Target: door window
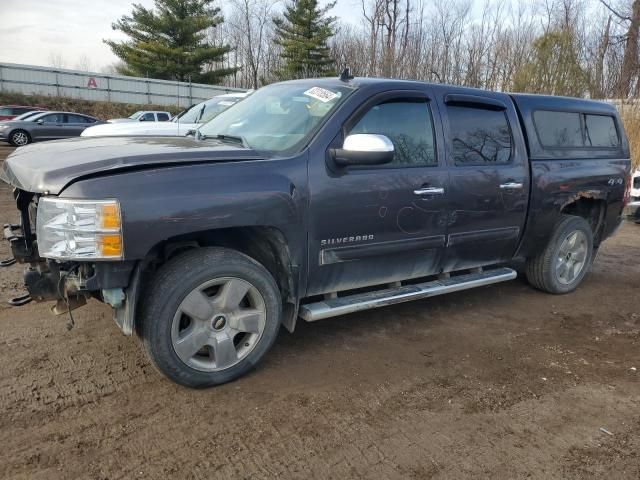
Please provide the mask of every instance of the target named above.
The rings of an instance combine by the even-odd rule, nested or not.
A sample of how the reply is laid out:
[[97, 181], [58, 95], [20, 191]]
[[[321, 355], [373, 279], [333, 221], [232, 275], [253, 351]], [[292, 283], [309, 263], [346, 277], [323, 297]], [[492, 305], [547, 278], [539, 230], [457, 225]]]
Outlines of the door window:
[[507, 164], [511, 162], [512, 140], [511, 131], [504, 111], [460, 106], [447, 106], [447, 110], [450, 126], [452, 150], [452, 156], [456, 165], [460, 166], [475, 165], [498, 165]]
[[66, 117], [66, 122], [69, 123], [85, 123], [84, 117], [79, 116], [77, 115], [67, 114]]
[[168, 121], [169, 119], [169, 115], [166, 113], [158, 113], [157, 116], [158, 121]]
[[433, 166], [437, 165], [434, 135], [433, 123], [429, 105], [425, 99], [413, 98], [395, 99], [378, 104], [371, 108], [356, 124], [348, 134], [377, 134], [384, 135], [392, 141], [395, 151], [394, 159], [391, 164], [383, 165], [376, 168], [393, 167], [404, 167]]
[[148, 112], [141, 117], [140, 121], [155, 121], [154, 113]]
[[52, 124], [63, 123], [64, 119], [64, 118], [63, 114], [51, 114], [38, 118], [44, 121], [43, 122], [43, 123], [48, 124]]

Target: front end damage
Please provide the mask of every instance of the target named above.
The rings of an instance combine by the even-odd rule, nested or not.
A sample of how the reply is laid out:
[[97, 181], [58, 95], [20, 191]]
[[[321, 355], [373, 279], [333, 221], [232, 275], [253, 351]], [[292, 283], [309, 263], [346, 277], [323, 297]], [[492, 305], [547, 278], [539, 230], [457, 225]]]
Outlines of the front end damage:
[[95, 298], [113, 307], [114, 319], [124, 333], [129, 336], [133, 331], [134, 308], [138, 295], [138, 285], [141, 274], [140, 268], [135, 262], [119, 261], [115, 262], [91, 261], [61, 261], [42, 258], [39, 253], [36, 231], [36, 220], [39, 195], [15, 188], [14, 197], [19, 214], [19, 224], [5, 224], [3, 229], [4, 239], [9, 242], [13, 258], [0, 262], [1, 268], [16, 263], [25, 265], [23, 277], [25, 287], [28, 293], [7, 301], [11, 306], [23, 306], [31, 301], [42, 302], [56, 302], [51, 310], [56, 315], [66, 314], [86, 304], [88, 298]]

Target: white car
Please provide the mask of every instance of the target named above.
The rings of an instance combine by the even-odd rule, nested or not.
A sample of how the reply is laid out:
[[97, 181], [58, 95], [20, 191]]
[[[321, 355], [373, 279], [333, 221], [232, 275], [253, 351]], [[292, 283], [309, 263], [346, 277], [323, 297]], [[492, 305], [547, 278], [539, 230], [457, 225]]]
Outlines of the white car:
[[113, 123], [120, 123], [143, 122], [166, 122], [172, 119], [171, 113], [166, 111], [138, 111], [133, 114], [127, 118], [122, 118], [110, 119], [106, 122]]
[[632, 175], [632, 182], [630, 195], [631, 195], [630, 203], [626, 206], [626, 213], [630, 219], [640, 223], [640, 168]]
[[202, 102], [191, 107], [177, 116], [169, 122], [118, 123], [98, 125], [87, 129], [82, 132], [81, 137], [104, 136], [184, 136], [210, 120], [237, 102], [248, 96], [251, 92], [242, 92], [219, 95], [209, 100]]

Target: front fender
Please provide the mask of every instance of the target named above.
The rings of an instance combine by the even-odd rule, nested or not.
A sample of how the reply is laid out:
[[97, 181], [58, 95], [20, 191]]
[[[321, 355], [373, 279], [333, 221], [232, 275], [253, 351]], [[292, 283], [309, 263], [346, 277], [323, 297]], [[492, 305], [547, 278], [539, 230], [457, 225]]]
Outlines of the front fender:
[[290, 243], [291, 252], [301, 261], [304, 248], [306, 226], [303, 211], [306, 200], [306, 165], [302, 158], [291, 159], [183, 165], [174, 167], [147, 169], [90, 178], [76, 182], [62, 192], [61, 197], [76, 198], [117, 198], [120, 202], [123, 219], [124, 260], [142, 260], [153, 247], [166, 239], [224, 228], [254, 226], [271, 226], [281, 230]]

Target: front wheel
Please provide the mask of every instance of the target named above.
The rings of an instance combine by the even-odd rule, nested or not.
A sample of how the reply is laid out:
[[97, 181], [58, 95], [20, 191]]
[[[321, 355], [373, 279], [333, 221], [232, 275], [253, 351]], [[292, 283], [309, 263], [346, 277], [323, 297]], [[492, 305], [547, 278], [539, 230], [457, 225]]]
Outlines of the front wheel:
[[587, 273], [593, 258], [593, 234], [589, 223], [582, 217], [563, 215], [555, 228], [551, 238], [545, 249], [536, 257], [527, 260], [527, 276], [529, 283], [536, 288], [549, 293], [560, 294], [568, 293], [576, 289]]
[[9, 136], [9, 141], [12, 145], [17, 147], [26, 145], [30, 143], [31, 139], [27, 131], [21, 130], [14, 130]]
[[160, 269], [152, 282], [143, 307], [142, 321], [139, 330], [146, 351], [154, 364], [162, 373], [175, 382], [186, 386], [199, 388], [221, 384], [238, 378], [256, 365], [271, 347], [278, 333], [281, 319], [281, 296], [274, 279], [262, 265], [245, 255], [233, 250], [218, 248], [203, 248], [193, 250], [174, 258]]

